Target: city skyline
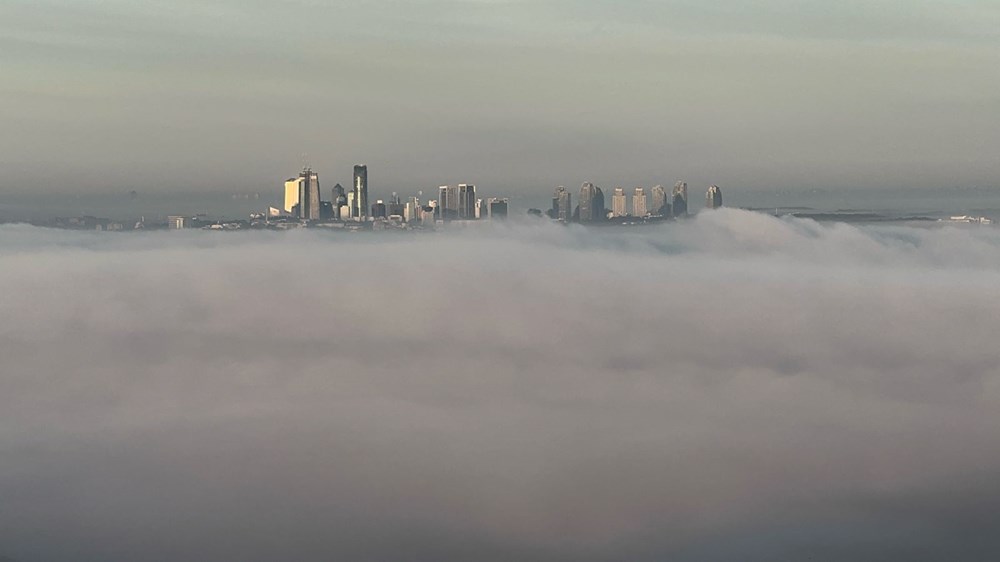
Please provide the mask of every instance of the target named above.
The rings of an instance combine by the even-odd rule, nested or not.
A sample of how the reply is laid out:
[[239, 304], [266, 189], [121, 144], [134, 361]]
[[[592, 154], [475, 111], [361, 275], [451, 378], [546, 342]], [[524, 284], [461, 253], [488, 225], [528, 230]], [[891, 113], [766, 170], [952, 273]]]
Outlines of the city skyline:
[[1000, 350], [1000, 0], [0, 0], [0, 562], [304, 562], [910, 561], [1000, 560], [993, 515], [1000, 506]]

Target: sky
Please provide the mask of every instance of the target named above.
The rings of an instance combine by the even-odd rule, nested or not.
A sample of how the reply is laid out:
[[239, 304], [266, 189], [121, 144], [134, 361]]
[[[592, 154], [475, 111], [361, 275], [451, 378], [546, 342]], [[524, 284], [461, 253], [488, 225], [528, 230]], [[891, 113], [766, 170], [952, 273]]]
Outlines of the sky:
[[604, 187], [665, 184], [684, 179], [693, 185], [743, 189], [1000, 187], [1000, 161], [994, 155], [1000, 140], [1000, 6], [991, 0], [760, 0], [750, 1], [690, 0], [414, 0], [410, 1], [224, 0], [7, 0], [0, 5], [0, 191], [57, 193], [211, 191], [269, 192], [308, 162], [329, 184], [349, 182], [353, 163], [369, 164], [372, 189], [408, 191], [466, 182], [511, 195], [592, 181]]
[[602, 233], [540, 221], [409, 236], [257, 231], [226, 236], [196, 230], [115, 235], [0, 224], [0, 555], [21, 562], [428, 560], [713, 560], [994, 560], [1000, 555], [995, 515], [1000, 507], [1000, 353], [1000, 232], [991, 228], [875, 226], [857, 227], [723, 209], [677, 223]]

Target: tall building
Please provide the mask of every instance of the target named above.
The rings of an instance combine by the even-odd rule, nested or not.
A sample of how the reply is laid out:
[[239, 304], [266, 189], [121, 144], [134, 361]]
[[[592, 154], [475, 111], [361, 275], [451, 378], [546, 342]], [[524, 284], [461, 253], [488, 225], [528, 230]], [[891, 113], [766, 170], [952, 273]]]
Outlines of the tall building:
[[708, 188], [706, 195], [706, 208], [715, 209], [722, 207], [722, 196], [721, 189], [717, 185], [713, 185]]
[[182, 216], [168, 216], [167, 221], [168, 229], [172, 230], [176, 230], [183, 229], [187, 227], [187, 222], [186, 217]]
[[350, 208], [345, 214], [341, 209], [347, 205], [347, 198], [344, 187], [338, 183], [333, 187], [331, 201], [333, 212], [332, 218], [342, 220], [350, 218]]
[[476, 194], [476, 190], [475, 185], [467, 184], [458, 184], [459, 195], [458, 210], [458, 218], [463, 219], [472, 219], [477, 218], [475, 214]]
[[459, 218], [460, 198], [459, 187], [447, 185], [439, 187], [439, 194], [437, 211], [440, 219], [449, 221]]
[[627, 214], [627, 205], [626, 196], [622, 187], [616, 187], [613, 192], [612, 199], [612, 217], [625, 217]]
[[422, 209], [422, 205], [421, 205], [418, 197], [410, 197], [405, 204], [404, 209], [403, 217], [406, 222], [410, 222], [419, 221]]
[[636, 187], [632, 199], [632, 215], [635, 217], [644, 217], [648, 214], [646, 197], [644, 188], [640, 187]]
[[354, 194], [352, 209], [352, 217], [360, 221], [364, 221], [368, 213], [368, 173], [366, 165], [354, 165], [354, 175], [352, 191]]
[[688, 213], [688, 187], [686, 182], [678, 181], [673, 188], [672, 197], [672, 211], [673, 216], [686, 216]]
[[487, 199], [487, 213], [490, 220], [502, 220], [507, 218], [508, 214], [509, 202], [509, 198], [494, 198], [496, 197]]
[[564, 222], [570, 222], [573, 212], [571, 202], [571, 194], [565, 187], [560, 186], [554, 191], [552, 211], [550, 212], [551, 218]]
[[387, 218], [387, 206], [383, 200], [377, 200], [371, 207], [371, 216], [374, 218]]
[[650, 213], [655, 216], [662, 216], [670, 214], [670, 206], [665, 189], [660, 185], [651, 188], [651, 204]]
[[320, 196], [320, 190], [317, 173], [313, 172], [310, 168], [306, 167], [300, 174], [298, 183], [299, 191], [298, 215], [300, 219], [311, 220], [319, 220], [321, 211]]
[[602, 221], [606, 219], [603, 191], [589, 182], [586, 182], [581, 186], [579, 208], [579, 218], [580, 222], [589, 222]]
[[301, 178], [289, 178], [284, 185], [283, 210], [287, 213], [291, 214], [296, 211], [295, 207], [299, 204], [299, 198]]

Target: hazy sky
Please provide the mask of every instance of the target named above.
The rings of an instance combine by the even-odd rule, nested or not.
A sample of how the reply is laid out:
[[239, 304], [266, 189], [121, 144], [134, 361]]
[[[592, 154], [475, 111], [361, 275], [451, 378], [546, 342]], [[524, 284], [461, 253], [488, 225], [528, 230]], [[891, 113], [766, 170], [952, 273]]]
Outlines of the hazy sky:
[[725, 187], [1000, 186], [1000, 126], [1000, 5], [991, 0], [757, 0], [751, 1], [659, 0], [416, 0], [412, 1], [224, 0], [7, 0], [0, 7], [0, 189], [60, 191], [167, 190], [268, 190], [302, 166], [304, 154], [328, 185], [349, 180], [352, 163], [369, 163], [373, 189], [415, 189], [470, 180], [490, 190], [544, 189], [590, 180], [604, 186], [668, 183], [682, 177], [696, 186], [716, 182]]
[[415, 236], [342, 236], [310, 230], [219, 235], [200, 231], [135, 233], [127, 237], [0, 224], [0, 555], [24, 562], [431, 560], [866, 561], [997, 560], [1000, 554], [996, 515], [1000, 507], [1000, 353], [1000, 231], [995, 229], [826, 226], [725, 208], [674, 224], [600, 233], [546, 222]]

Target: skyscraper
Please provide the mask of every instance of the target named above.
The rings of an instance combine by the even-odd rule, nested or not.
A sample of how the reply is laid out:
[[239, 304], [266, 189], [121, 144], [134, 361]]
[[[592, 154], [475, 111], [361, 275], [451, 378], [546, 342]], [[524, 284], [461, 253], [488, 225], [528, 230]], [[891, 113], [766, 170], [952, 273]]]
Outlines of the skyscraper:
[[475, 185], [467, 184], [459, 184], [458, 189], [459, 193], [458, 218], [467, 220], [477, 218], [475, 215], [476, 191]]
[[605, 209], [603, 192], [598, 188], [589, 182], [585, 182], [581, 187], [579, 209], [579, 218], [580, 222], [588, 222], [601, 221], [605, 219]]
[[627, 205], [626, 196], [622, 187], [616, 187], [613, 192], [612, 199], [612, 217], [623, 217], [627, 215]]
[[439, 187], [438, 209], [439, 219], [449, 221], [459, 218], [460, 200], [459, 187], [447, 185]]
[[673, 188], [672, 197], [672, 206], [673, 216], [686, 216], [688, 213], [688, 187], [686, 183], [682, 181], [678, 181]]
[[551, 218], [564, 222], [570, 222], [573, 212], [571, 202], [571, 193], [563, 186], [559, 186], [555, 191], [553, 197], [553, 204], [551, 214]]
[[640, 187], [636, 187], [632, 199], [632, 215], [635, 217], [644, 217], [648, 214], [646, 198], [644, 188]]
[[300, 174], [298, 183], [299, 189], [299, 218], [307, 220], [319, 220], [321, 211], [320, 196], [320, 189], [318, 179], [318, 174], [312, 171], [311, 168], [306, 167]]
[[350, 208], [345, 214], [342, 210], [343, 207], [347, 206], [347, 197], [344, 189], [342, 185], [338, 183], [335, 186], [332, 191], [332, 196], [331, 200], [333, 212], [332, 218], [342, 220], [350, 219]]
[[354, 177], [352, 190], [354, 194], [352, 209], [352, 216], [360, 221], [364, 221], [368, 214], [368, 173], [366, 165], [354, 165]]
[[498, 198], [494, 197], [487, 200], [487, 213], [490, 220], [501, 220], [506, 219], [508, 215], [509, 199], [507, 198]]
[[717, 185], [713, 185], [708, 188], [706, 195], [706, 208], [715, 209], [722, 207], [722, 196], [721, 189]]
[[655, 216], [660, 216], [669, 215], [670, 206], [667, 198], [667, 194], [665, 190], [660, 184], [651, 189], [651, 206], [650, 213]]
[[299, 204], [299, 195], [301, 178], [289, 178], [284, 185], [283, 210], [287, 213], [291, 214], [295, 211], [295, 207]]
[[607, 221], [607, 216], [605, 198], [604, 194], [601, 188], [597, 187], [593, 201], [593, 213], [594, 221]]

